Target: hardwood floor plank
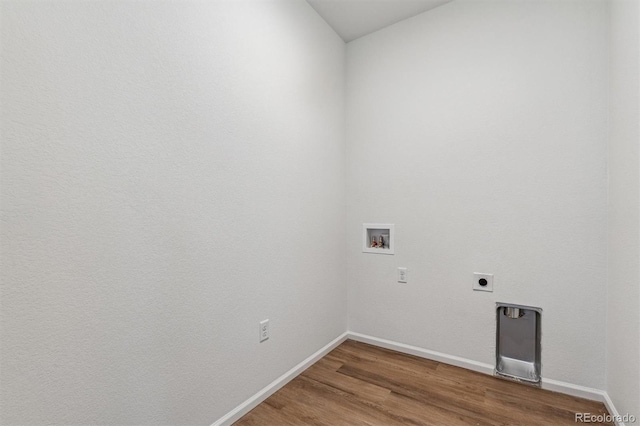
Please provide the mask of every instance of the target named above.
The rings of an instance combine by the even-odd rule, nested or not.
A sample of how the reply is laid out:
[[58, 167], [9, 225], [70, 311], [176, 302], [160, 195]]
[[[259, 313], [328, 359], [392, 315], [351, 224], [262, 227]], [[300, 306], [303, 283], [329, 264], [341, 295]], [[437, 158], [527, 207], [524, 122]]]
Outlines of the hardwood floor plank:
[[338, 361], [332, 360], [329, 358], [325, 356], [316, 362], [313, 366], [318, 366], [332, 371], [336, 371], [345, 363]]
[[385, 405], [388, 409], [402, 412], [407, 416], [415, 420], [418, 424], [425, 425], [440, 425], [463, 426], [472, 425], [476, 426], [481, 425], [489, 425], [492, 423], [479, 422], [476, 418], [465, 416], [437, 406], [430, 405], [406, 396], [392, 392], [388, 399], [386, 400]]
[[369, 402], [377, 402], [385, 400], [391, 392], [390, 390], [343, 374], [336, 374], [336, 371], [327, 370], [321, 367], [312, 366], [304, 372], [304, 376], [325, 384], [331, 386], [335, 387], [345, 392], [349, 393]]
[[348, 418], [341, 417], [342, 421], [350, 419], [348, 423], [361, 423], [373, 425], [380, 424], [387, 424], [391, 425], [400, 424], [393, 416], [390, 416], [376, 410], [375, 406], [357, 398], [350, 394], [332, 386], [321, 383], [302, 375], [293, 387], [294, 390], [303, 391], [310, 397], [305, 399], [305, 402], [311, 405], [322, 407], [324, 413], [328, 408], [332, 411], [337, 410], [343, 413], [348, 414]]
[[356, 362], [369, 361], [381, 366], [391, 366], [398, 369], [410, 371], [430, 369], [435, 370], [439, 364], [438, 362], [408, 355], [358, 342], [348, 340], [341, 345], [329, 354], [345, 363], [348, 362]]
[[598, 407], [605, 407], [599, 402], [589, 400], [542, 389], [532, 386], [494, 377], [488, 375], [441, 363], [437, 369], [438, 374], [453, 380], [466, 381], [477, 385], [483, 387], [488, 390], [494, 390], [498, 392], [509, 393], [516, 391], [518, 395], [530, 398], [534, 398], [542, 402], [563, 407], [569, 410], [581, 410], [586, 409], [597, 410]]
[[309, 368], [237, 422], [240, 426], [261, 425], [421, 425], [449, 426], [464, 425], [486, 426], [493, 425], [575, 425], [574, 419], [575, 413], [608, 414], [603, 404], [500, 379], [479, 373], [354, 341], [346, 341]]
[[265, 401], [234, 424], [240, 426], [254, 426], [273, 425], [294, 426], [300, 424], [300, 423], [296, 418], [281, 410], [273, 407]]
[[[445, 387], [421, 386], [411, 382], [413, 378], [416, 382], [420, 381], [419, 377], [409, 376], [410, 377], [392, 376], [388, 376], [374, 373], [345, 365], [337, 371], [378, 385], [379, 386], [387, 387], [394, 393], [414, 400], [424, 405], [434, 406], [461, 416], [475, 419], [480, 424], [492, 424], [485, 422], [484, 417], [485, 408], [483, 405], [484, 399], [484, 395], [459, 393]], [[496, 413], [496, 417], [501, 420], [507, 420], [509, 419]]]

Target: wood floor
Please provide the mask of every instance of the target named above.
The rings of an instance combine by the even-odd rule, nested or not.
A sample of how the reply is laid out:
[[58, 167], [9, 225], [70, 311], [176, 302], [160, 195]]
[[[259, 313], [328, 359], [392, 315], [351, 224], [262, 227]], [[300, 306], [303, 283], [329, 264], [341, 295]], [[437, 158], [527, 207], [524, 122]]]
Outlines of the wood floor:
[[575, 425], [574, 413], [608, 414], [603, 404], [515, 383], [456, 367], [348, 340], [324, 357], [235, 423], [239, 426], [258, 425], [492, 425]]

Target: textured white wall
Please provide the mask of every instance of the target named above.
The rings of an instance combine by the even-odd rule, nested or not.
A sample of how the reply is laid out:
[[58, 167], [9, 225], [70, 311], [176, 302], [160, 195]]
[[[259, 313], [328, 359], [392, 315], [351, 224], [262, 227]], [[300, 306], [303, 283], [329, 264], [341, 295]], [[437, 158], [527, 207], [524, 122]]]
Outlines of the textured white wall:
[[[1, 254], [0, 423], [209, 424], [345, 330], [344, 245], [348, 247], [350, 329], [492, 364], [495, 300], [543, 306], [543, 376], [608, 390], [620, 412], [638, 412], [638, 303], [639, 250], [638, 64], [638, 2], [615, 0], [612, 8], [608, 327], [605, 340], [607, 70], [606, 5], [598, 1], [458, 1], [348, 44], [348, 233], [344, 239], [343, 44], [305, 2], [244, 0], [207, 2], [1, 2]], [[361, 222], [395, 222], [397, 256], [360, 254]], [[496, 273], [494, 294], [472, 293], [470, 273], [476, 271]], [[271, 340], [257, 344], [257, 321], [271, 318]], [[395, 267], [409, 266], [410, 283], [395, 283]]]
[[620, 414], [631, 413], [640, 418], [640, 200], [640, 39], [640, 3], [636, 0], [612, 0], [611, 5], [611, 68], [609, 162], [609, 244], [607, 332], [607, 390]]
[[[607, 4], [599, 1], [455, 1], [347, 44], [347, 226], [350, 330], [492, 364], [494, 360], [495, 301], [543, 307], [543, 377], [603, 389], [605, 385], [605, 340], [607, 216], [606, 170], [607, 108]], [[396, 256], [361, 254], [361, 223], [387, 222], [396, 224]], [[472, 272], [495, 273], [494, 293], [472, 292]], [[401, 266], [409, 268], [409, 283], [397, 284], [395, 268]]]
[[[2, 191], [1, 424], [209, 424], [346, 330], [343, 73], [345, 45], [305, 1], [275, 1], [46, 2], [2, 1], [1, 6]], [[271, 319], [271, 340], [258, 344], [258, 320]]]

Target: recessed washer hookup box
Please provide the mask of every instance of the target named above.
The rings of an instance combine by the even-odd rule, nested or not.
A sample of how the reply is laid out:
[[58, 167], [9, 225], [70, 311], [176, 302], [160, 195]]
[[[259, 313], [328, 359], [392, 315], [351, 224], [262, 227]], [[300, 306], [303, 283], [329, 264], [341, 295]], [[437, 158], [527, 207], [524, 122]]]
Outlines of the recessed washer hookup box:
[[496, 303], [496, 360], [495, 375], [540, 386], [541, 378], [541, 318], [542, 308], [502, 303]]

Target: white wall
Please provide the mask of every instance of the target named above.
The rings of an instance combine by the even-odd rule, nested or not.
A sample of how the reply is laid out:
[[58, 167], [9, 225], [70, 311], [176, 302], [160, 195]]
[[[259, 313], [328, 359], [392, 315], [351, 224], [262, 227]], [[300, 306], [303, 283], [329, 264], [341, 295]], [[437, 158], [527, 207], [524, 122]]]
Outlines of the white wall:
[[[2, 94], [2, 183], [1, 404], [0, 424], [209, 424], [346, 330], [343, 73], [345, 45], [305, 1], [233, 1], [145, 2], [2, 2]], [[271, 319], [271, 340], [258, 344], [258, 320]]]
[[607, 333], [607, 391], [620, 414], [631, 413], [640, 419], [640, 216], [640, 126], [640, 6], [637, 0], [612, 0], [611, 5], [611, 20], [610, 79], [611, 83], [610, 102], [609, 163], [609, 243]]
[[[605, 387], [605, 335], [607, 232], [607, 187], [606, 162], [608, 67], [607, 46], [608, 10], [605, 1], [462, 1], [458, 0], [347, 44], [347, 227], [350, 330], [486, 363], [494, 364], [495, 301], [543, 307], [543, 377], [601, 389]], [[361, 254], [361, 224], [365, 222], [396, 223], [396, 256]], [[494, 293], [472, 292], [472, 272], [495, 273]], [[409, 283], [396, 283], [396, 266], [409, 268]]]
[[[344, 155], [344, 44], [304, 1], [240, 1], [203, 2], [1, 2], [1, 235], [0, 424], [209, 424], [345, 330], [346, 294], [343, 277], [348, 261], [350, 330], [493, 364], [494, 304], [497, 300], [543, 307], [543, 376], [607, 390], [621, 413], [638, 413], [639, 337], [640, 185], [638, 138], [639, 9], [636, 1], [614, 0], [611, 15], [611, 52], [607, 56], [607, 5], [599, 1], [457, 1], [348, 44], [347, 101], [347, 170]], [[362, 222], [396, 223], [396, 256], [382, 256], [360, 253]], [[470, 290], [472, 271], [495, 273], [495, 293], [475, 293]], [[257, 344], [257, 321], [270, 317], [272, 339]], [[609, 258], [607, 275], [607, 136], [609, 142]], [[607, 134], [608, 59], [611, 65], [611, 133]], [[409, 284], [395, 283], [395, 267], [409, 267]], [[344, 172], [347, 176], [347, 222], [345, 226]]]

